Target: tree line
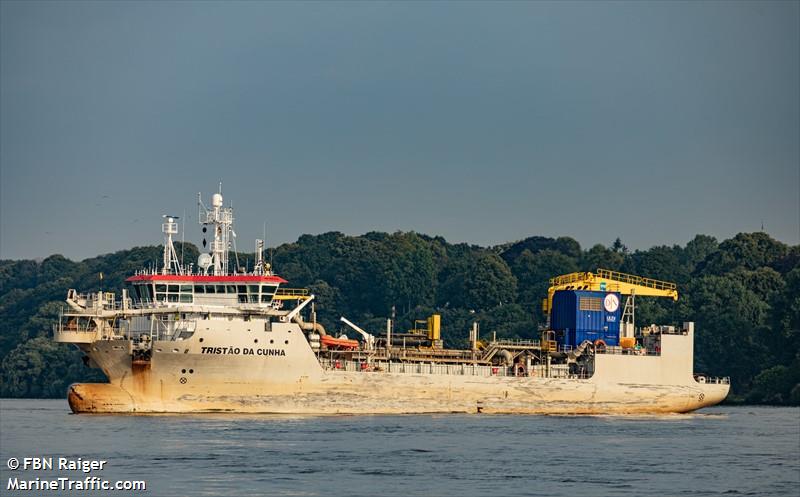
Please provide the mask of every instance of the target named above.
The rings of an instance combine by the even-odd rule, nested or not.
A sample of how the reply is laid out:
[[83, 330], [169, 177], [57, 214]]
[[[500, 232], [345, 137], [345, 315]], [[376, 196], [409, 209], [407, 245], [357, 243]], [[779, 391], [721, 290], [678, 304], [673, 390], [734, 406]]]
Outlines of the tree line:
[[[308, 287], [316, 297], [317, 319], [330, 330], [338, 329], [341, 315], [376, 333], [385, 329], [386, 318], [395, 315], [396, 329], [404, 330], [435, 311], [442, 315], [445, 346], [466, 347], [470, 324], [477, 321], [484, 336], [493, 333], [502, 338], [537, 338], [546, 319], [540, 308], [551, 277], [571, 272], [610, 269], [678, 283], [680, 300], [637, 298], [637, 325], [696, 322], [695, 371], [732, 377], [731, 402], [800, 405], [800, 246], [789, 246], [763, 233], [742, 233], [722, 242], [702, 234], [685, 244], [631, 251], [618, 239], [608, 246], [598, 244], [584, 250], [574, 238], [533, 237], [493, 247], [449, 243], [444, 239], [411, 232], [371, 232], [357, 237], [334, 232], [319, 235], [303, 235], [294, 243], [284, 244], [267, 251], [274, 270], [293, 286]], [[119, 291], [136, 270], [160, 264], [162, 247], [137, 247], [76, 262], [57, 254], [42, 260], [0, 260], [0, 397], [63, 397], [70, 382], [103, 380], [102, 372], [84, 367], [76, 347], [52, 342], [52, 325], [56, 323], [67, 289]], [[255, 254], [232, 254], [232, 264], [252, 269]], [[193, 244], [176, 244], [186, 261], [197, 261], [198, 249]]]

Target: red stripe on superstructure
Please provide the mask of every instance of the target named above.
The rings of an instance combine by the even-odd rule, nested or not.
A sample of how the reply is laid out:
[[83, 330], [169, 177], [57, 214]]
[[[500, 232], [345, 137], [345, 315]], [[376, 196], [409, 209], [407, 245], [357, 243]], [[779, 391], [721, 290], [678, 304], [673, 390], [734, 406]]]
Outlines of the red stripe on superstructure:
[[126, 282], [153, 281], [180, 282], [224, 283], [227, 282], [247, 282], [270, 283], [288, 283], [288, 281], [280, 277], [276, 276], [243, 275], [221, 276], [187, 275], [137, 275], [128, 278]]

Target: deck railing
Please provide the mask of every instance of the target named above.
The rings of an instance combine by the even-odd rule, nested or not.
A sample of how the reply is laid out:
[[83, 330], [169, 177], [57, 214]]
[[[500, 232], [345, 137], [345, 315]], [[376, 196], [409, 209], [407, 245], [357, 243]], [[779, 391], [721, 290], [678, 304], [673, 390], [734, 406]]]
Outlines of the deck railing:
[[493, 377], [535, 377], [581, 379], [588, 379], [591, 375], [587, 372], [570, 372], [568, 366], [564, 364], [546, 366], [538, 365], [522, 370], [512, 367], [489, 365], [483, 365], [471, 363], [449, 364], [426, 362], [351, 361], [326, 358], [320, 358], [320, 364], [326, 371], [339, 371], [368, 373], [381, 372], [411, 374], [444, 375]]
[[730, 377], [715, 377], [709, 376], [702, 374], [695, 374], [694, 377], [696, 382], [703, 384], [730, 384]]

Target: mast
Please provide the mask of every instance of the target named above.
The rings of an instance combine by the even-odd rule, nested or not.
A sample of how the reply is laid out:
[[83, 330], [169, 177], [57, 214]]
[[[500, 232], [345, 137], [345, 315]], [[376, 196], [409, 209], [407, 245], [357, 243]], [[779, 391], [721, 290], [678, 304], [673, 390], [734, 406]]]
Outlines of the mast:
[[211, 206], [210, 210], [203, 204], [200, 193], [198, 193], [198, 209], [199, 207], [198, 220], [199, 224], [206, 226], [210, 226], [213, 231], [213, 240], [210, 245], [213, 270], [213, 275], [228, 275], [228, 256], [232, 231], [233, 217], [233, 207], [223, 208], [223, 197], [221, 193], [221, 182], [219, 192], [212, 195]]
[[183, 274], [183, 269], [178, 259], [176, 251], [173, 244], [172, 235], [177, 234], [178, 230], [176, 221], [181, 218], [175, 216], [163, 215], [165, 221], [162, 225], [162, 231], [166, 236], [164, 246], [162, 274]]
[[261, 239], [256, 239], [255, 242], [256, 247], [255, 256], [255, 261], [254, 274], [261, 275], [265, 274], [265, 269], [264, 265], [263, 256], [264, 241]]

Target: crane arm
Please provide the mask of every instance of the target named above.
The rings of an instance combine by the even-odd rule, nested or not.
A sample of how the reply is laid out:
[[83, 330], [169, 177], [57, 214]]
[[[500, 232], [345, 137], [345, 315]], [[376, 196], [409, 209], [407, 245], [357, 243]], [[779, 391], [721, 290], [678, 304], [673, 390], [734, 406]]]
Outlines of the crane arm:
[[375, 337], [362, 329], [344, 317], [343, 316], [339, 319], [346, 324], [355, 331], [359, 333], [363, 337], [368, 349], [372, 349], [375, 341]]
[[579, 272], [558, 276], [551, 279], [547, 298], [543, 303], [543, 310], [547, 313], [551, 311], [554, 292], [561, 290], [581, 290], [618, 292], [623, 295], [649, 296], [671, 298], [676, 302], [678, 298], [677, 285], [673, 283], [599, 268], [596, 273], [586, 272]]

